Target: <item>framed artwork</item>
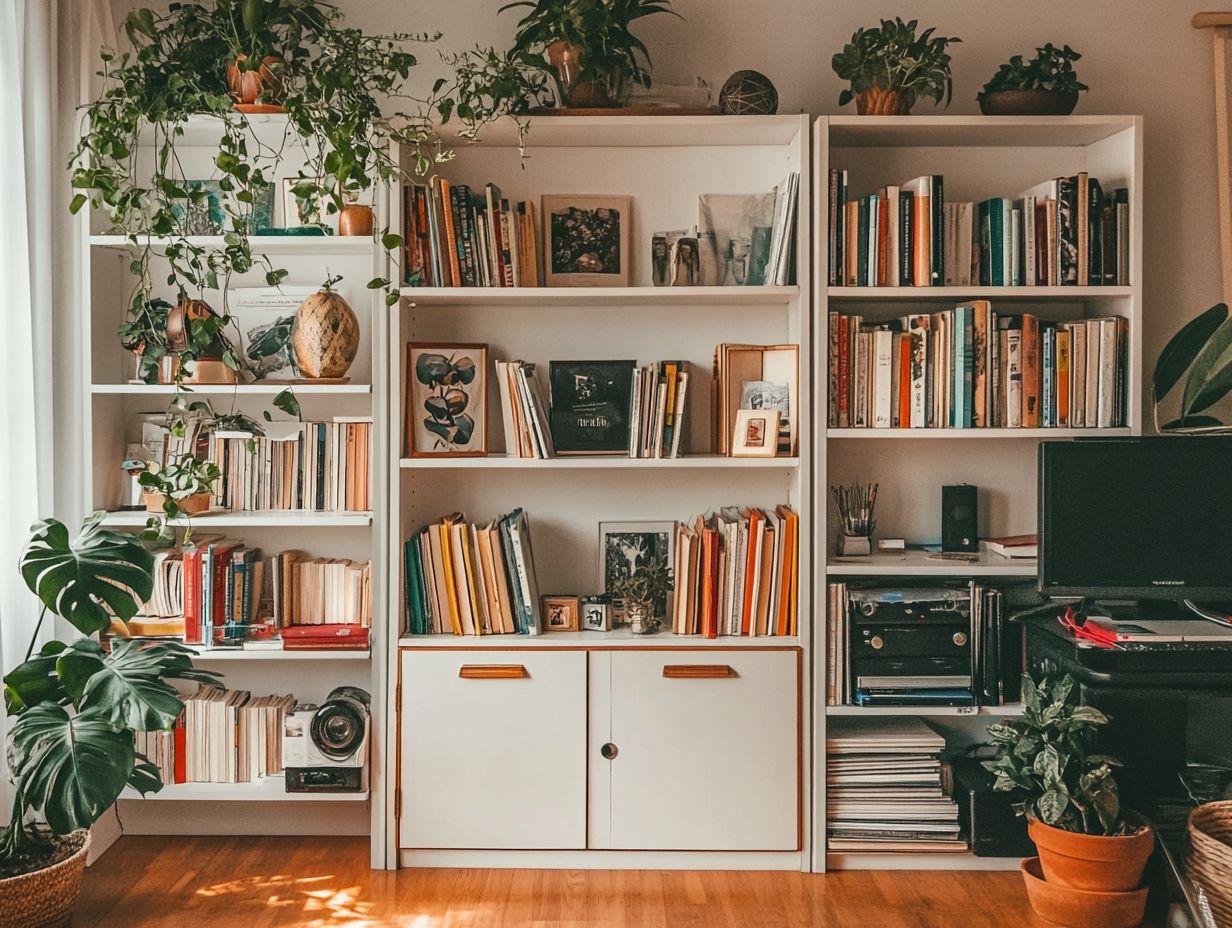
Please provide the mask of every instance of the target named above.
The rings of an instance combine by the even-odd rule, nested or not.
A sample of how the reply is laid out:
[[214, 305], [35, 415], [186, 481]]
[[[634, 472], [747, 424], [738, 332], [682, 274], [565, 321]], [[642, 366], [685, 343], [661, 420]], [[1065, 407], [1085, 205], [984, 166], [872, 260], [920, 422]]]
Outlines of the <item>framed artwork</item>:
[[324, 205], [318, 192], [296, 191], [296, 185], [302, 183], [322, 185], [322, 180], [314, 181], [310, 178], [288, 177], [282, 180], [283, 220], [282, 227], [287, 228], [298, 228], [310, 226], [326, 226]]
[[774, 457], [777, 453], [779, 426], [779, 413], [775, 408], [766, 409], [738, 409], [731, 445], [731, 456], [736, 457]]
[[545, 632], [574, 631], [579, 631], [579, 596], [545, 595], [541, 597], [542, 609], [542, 627]]
[[588, 631], [611, 631], [611, 609], [610, 598], [604, 595], [591, 595], [583, 598], [581, 604], [581, 629]]
[[267, 381], [293, 381], [298, 379], [291, 352], [291, 336], [298, 307], [307, 298], [319, 291], [318, 287], [285, 285], [280, 287], [237, 287], [231, 289], [231, 315], [243, 336], [243, 352], [254, 373], [261, 379]]
[[[599, 526], [599, 572], [605, 593], [612, 594], [617, 583], [624, 578], [633, 576], [653, 563], [657, 563], [665, 573], [673, 568], [675, 536], [677, 525], [675, 521], [642, 522], [602, 522]], [[665, 593], [655, 603], [655, 617], [667, 619], [668, 597]], [[618, 602], [614, 600], [615, 612], [612, 618], [614, 625], [624, 614]]]
[[589, 286], [620, 287], [629, 286], [630, 272], [631, 198], [627, 196], [585, 195], [544, 195], [541, 202], [545, 243], [545, 283], [550, 287]]
[[185, 235], [215, 236], [234, 229], [245, 222], [251, 234], [273, 227], [274, 197], [274, 184], [267, 184], [254, 192], [254, 200], [250, 205], [239, 201], [234, 190], [224, 190], [219, 179], [189, 179], [183, 181], [184, 189], [193, 193], [200, 192], [205, 196], [185, 200], [173, 206], [173, 211]]
[[722, 285], [745, 286], [766, 284], [766, 267], [769, 260], [776, 199], [775, 192], [761, 194], [742, 195], [722, 194], [701, 194], [699, 200], [700, 284], [712, 286]]
[[407, 349], [406, 382], [406, 442], [408, 454], [413, 457], [444, 456], [483, 456], [487, 454], [487, 397], [488, 345], [475, 344], [411, 343]]

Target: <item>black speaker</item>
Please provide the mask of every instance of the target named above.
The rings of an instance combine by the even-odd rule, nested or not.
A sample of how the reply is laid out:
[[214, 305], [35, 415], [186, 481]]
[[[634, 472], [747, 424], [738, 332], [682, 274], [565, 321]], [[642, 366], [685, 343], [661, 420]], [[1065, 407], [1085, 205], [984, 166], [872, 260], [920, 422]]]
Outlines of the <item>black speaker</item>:
[[942, 521], [941, 534], [943, 551], [977, 551], [979, 545], [977, 507], [977, 487], [969, 484], [942, 486]]

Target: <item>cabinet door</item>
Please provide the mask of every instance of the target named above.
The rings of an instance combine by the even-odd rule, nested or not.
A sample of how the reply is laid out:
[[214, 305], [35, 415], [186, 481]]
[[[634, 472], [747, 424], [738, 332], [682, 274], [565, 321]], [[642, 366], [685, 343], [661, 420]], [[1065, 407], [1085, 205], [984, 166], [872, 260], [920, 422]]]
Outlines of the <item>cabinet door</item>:
[[621, 651], [592, 654], [590, 766], [592, 780], [589, 839], [591, 848], [709, 850], [794, 850], [799, 848], [799, 651], [746, 651], [727, 648], [711, 652]]
[[582, 652], [485, 651], [404, 651], [401, 658], [400, 778], [401, 802], [399, 845], [409, 848], [581, 849], [585, 846], [586, 780], [586, 655]]

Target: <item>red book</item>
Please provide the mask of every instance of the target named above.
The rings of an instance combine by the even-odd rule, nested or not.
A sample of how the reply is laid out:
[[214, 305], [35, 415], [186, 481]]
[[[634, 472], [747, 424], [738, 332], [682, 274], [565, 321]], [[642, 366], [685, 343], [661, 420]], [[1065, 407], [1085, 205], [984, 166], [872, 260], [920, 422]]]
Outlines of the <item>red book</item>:
[[173, 729], [173, 763], [174, 767], [173, 774], [173, 782], [178, 784], [187, 782], [186, 764], [187, 760], [186, 731], [185, 713], [183, 709], [176, 719]]
[[369, 631], [367, 627], [356, 624], [320, 624], [318, 625], [292, 625], [282, 628], [281, 633], [283, 639], [324, 638], [332, 639], [355, 637], [362, 637], [367, 638]]
[[[882, 188], [879, 195], [878, 206], [878, 225], [877, 258], [876, 262], [877, 272], [876, 286], [884, 287], [889, 285], [889, 203], [885, 188]], [[896, 255], [893, 260], [898, 260]]]
[[910, 428], [911, 378], [911, 336], [905, 332], [898, 336], [900, 340], [900, 352], [899, 393], [898, 401], [899, 411], [899, 423], [901, 428]]
[[747, 637], [751, 634], [751, 624], [755, 608], [754, 587], [760, 578], [760, 566], [765, 516], [758, 510], [752, 509], [745, 512], [748, 519], [748, 541], [744, 576], [745, 580], [742, 596], [742, 605], [740, 634]]
[[202, 603], [201, 574], [201, 552], [196, 546], [183, 549], [183, 583], [184, 587], [183, 600], [183, 607], [185, 626], [185, 644], [203, 644], [201, 607]]
[[213, 576], [211, 579], [213, 595], [212, 604], [212, 624], [213, 634], [216, 638], [221, 636], [227, 620], [226, 608], [227, 600], [227, 585], [234, 548], [234, 544], [220, 544], [215, 547]]
[[283, 641], [283, 651], [348, 650], [366, 650], [369, 646], [368, 638], [361, 638], [328, 639], [314, 638], [288, 639]]

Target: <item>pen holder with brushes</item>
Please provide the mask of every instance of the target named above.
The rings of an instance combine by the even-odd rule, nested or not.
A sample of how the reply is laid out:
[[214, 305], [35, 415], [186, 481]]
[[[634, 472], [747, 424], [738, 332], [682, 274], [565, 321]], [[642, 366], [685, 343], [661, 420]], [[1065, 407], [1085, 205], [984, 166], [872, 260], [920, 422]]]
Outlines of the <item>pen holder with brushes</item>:
[[842, 557], [871, 555], [871, 539], [876, 526], [874, 515], [878, 484], [866, 485], [854, 484], [846, 487], [831, 486], [838, 512], [839, 530], [836, 545], [836, 555]]

